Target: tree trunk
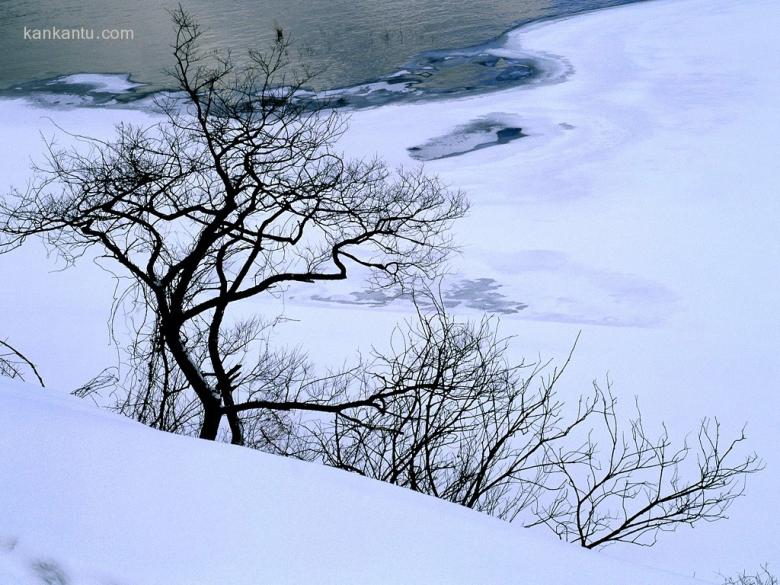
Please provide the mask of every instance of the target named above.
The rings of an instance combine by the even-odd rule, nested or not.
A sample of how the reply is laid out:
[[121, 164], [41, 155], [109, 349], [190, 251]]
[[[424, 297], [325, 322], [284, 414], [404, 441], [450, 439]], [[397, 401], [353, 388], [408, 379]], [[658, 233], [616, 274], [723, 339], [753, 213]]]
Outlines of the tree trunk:
[[204, 410], [203, 420], [199, 437], [203, 439], [214, 441], [217, 439], [220, 423], [221, 423], [222, 413], [219, 408], [209, 407], [205, 407]]

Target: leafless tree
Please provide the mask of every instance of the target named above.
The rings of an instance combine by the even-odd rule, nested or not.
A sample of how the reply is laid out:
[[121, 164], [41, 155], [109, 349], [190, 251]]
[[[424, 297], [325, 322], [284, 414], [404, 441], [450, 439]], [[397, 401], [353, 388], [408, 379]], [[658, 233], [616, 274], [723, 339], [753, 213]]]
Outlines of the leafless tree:
[[378, 400], [380, 396], [360, 397], [309, 393], [315, 386], [299, 382], [300, 367], [292, 356], [274, 353], [261, 339], [269, 324], [256, 319], [242, 320], [236, 306], [252, 297], [275, 295], [289, 286], [345, 279], [354, 267], [370, 273], [376, 285], [408, 283], [414, 277], [434, 274], [451, 248], [447, 226], [466, 211], [465, 198], [419, 170], [392, 170], [379, 160], [347, 160], [334, 148], [345, 122], [334, 110], [314, 109], [297, 99], [301, 78], [286, 73], [287, 49], [283, 34], [269, 52], [250, 52], [249, 64], [236, 69], [229, 54], [205, 53], [200, 48], [201, 30], [181, 7], [172, 13], [176, 31], [172, 77], [181, 92], [158, 102], [164, 113], [160, 122], [146, 129], [120, 123], [112, 140], [75, 136], [78, 146], [66, 149], [49, 140], [47, 163], [38, 166], [30, 188], [12, 193], [0, 205], [0, 227], [7, 248], [39, 235], [70, 263], [90, 250], [100, 249], [127, 284], [122, 312], [137, 325], [131, 356], [145, 361], [146, 382], [123, 401], [124, 410], [159, 427], [216, 439], [226, 419], [233, 443], [244, 443], [242, 428], [252, 414], [301, 410], [331, 412]]
[[743, 494], [745, 477], [760, 470], [763, 464], [754, 453], [740, 458], [737, 451], [745, 439], [744, 431], [731, 441], [723, 441], [719, 421], [703, 419], [693, 440], [686, 440], [675, 447], [664, 425], [658, 437], [647, 432], [637, 404], [637, 415], [623, 427], [616, 413], [616, 402], [610, 390], [601, 394], [600, 418], [602, 425], [592, 428], [583, 447], [577, 447], [574, 451], [561, 447], [548, 455], [557, 470], [550, 478], [561, 480], [548, 499], [537, 500], [535, 510], [536, 519], [528, 525], [544, 524], [551, 528], [562, 538], [591, 549], [618, 542], [645, 545], [654, 544], [660, 532], [674, 530], [681, 526], [722, 519], [732, 502]]
[[33, 375], [41, 386], [45, 387], [44, 382], [35, 364], [27, 358], [24, 354], [4, 340], [0, 340], [0, 375], [14, 379], [25, 380], [25, 371]]
[[314, 452], [327, 464], [428, 494], [510, 520], [536, 501], [541, 491], [546, 489], [549, 470], [546, 452], [587, 420], [597, 403], [597, 394], [580, 398], [575, 412], [567, 412], [554, 387], [568, 362], [546, 373], [547, 363], [511, 364], [507, 361], [507, 339], [498, 337], [495, 320], [487, 317], [478, 322], [458, 322], [446, 314], [442, 305], [436, 304], [432, 312], [418, 311], [417, 319], [397, 328], [389, 352], [375, 352], [370, 364], [342, 383], [357, 385], [382, 398], [381, 408], [361, 407], [338, 412], [330, 422], [316, 426]]

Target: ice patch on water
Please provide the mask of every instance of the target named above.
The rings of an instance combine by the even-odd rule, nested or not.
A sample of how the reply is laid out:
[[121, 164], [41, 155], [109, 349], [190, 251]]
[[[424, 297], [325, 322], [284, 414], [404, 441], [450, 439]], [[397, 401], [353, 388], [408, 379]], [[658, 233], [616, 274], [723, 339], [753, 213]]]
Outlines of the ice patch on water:
[[148, 97], [148, 93], [136, 90], [145, 86], [145, 84], [132, 81], [129, 74], [111, 74], [79, 73], [23, 83], [6, 90], [0, 91], [0, 98], [21, 98], [37, 106], [49, 108], [63, 108], [125, 105], [131, 102], [137, 102], [136, 107], [142, 108], [149, 104], [141, 98]]
[[131, 81], [129, 74], [106, 74], [80, 73], [59, 77], [48, 82], [47, 85], [75, 85], [91, 87], [90, 93], [123, 93], [144, 85], [146, 84]]
[[[645, 277], [584, 265], [562, 252], [551, 250], [527, 250], [508, 253], [493, 251], [488, 258], [475, 257], [467, 270], [446, 277], [438, 287], [441, 300], [448, 309], [472, 310], [516, 317], [522, 320], [619, 327], [657, 327], [678, 310], [678, 297], [664, 286]], [[285, 297], [288, 302], [299, 305], [325, 304], [371, 308], [408, 308], [414, 299], [419, 306], [427, 307], [425, 298], [416, 297], [398, 288], [378, 289], [367, 286], [359, 290], [350, 289], [346, 283], [341, 286], [332, 284], [305, 295], [292, 294]]]
[[[527, 304], [511, 299], [499, 291], [504, 285], [490, 278], [462, 278], [444, 286], [441, 292], [441, 300], [446, 308], [462, 307], [499, 314], [514, 314], [526, 309]], [[366, 288], [362, 290], [339, 294], [315, 294], [310, 296], [305, 300], [342, 305], [350, 305], [372, 307], [385, 307], [398, 301], [412, 302], [414, 300], [411, 294], [398, 289], [387, 290]], [[417, 304], [424, 308], [432, 305], [423, 298], [416, 298]], [[288, 299], [294, 300], [295, 296]]]
[[336, 107], [362, 108], [423, 99], [460, 97], [524, 85], [533, 85], [563, 81], [571, 72], [571, 68], [566, 61], [556, 56], [504, 48], [497, 40], [478, 47], [428, 52], [417, 55], [400, 69], [377, 80], [355, 86], [334, 89], [323, 92], [308, 94], [313, 99], [324, 100]]
[[506, 114], [496, 113], [482, 116], [455, 128], [449, 133], [432, 138], [420, 145], [412, 146], [407, 149], [411, 157], [417, 160], [428, 161], [456, 156], [477, 150], [507, 143], [525, 136], [518, 117]]

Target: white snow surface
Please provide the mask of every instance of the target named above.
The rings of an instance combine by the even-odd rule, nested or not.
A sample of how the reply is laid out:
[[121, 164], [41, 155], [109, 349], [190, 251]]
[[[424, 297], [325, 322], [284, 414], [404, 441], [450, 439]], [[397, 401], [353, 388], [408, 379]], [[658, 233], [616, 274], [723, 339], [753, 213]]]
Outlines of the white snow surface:
[[64, 393], [0, 381], [0, 582], [4, 585], [30, 585], [48, 582], [41, 578], [42, 566], [65, 576], [69, 585], [123, 585], [389, 584], [457, 585], [527, 583], [691, 585], [697, 581], [615, 560], [565, 543], [539, 538], [520, 528], [449, 503], [333, 469], [235, 447], [166, 434], [104, 412]]
[[144, 85], [144, 84], [131, 81], [128, 75], [124, 74], [100, 74], [80, 73], [59, 77], [49, 83], [55, 83], [73, 85], [84, 85], [91, 86], [93, 91], [109, 93], [121, 93]]
[[[457, 278], [495, 280], [506, 297], [529, 307], [503, 318], [502, 333], [515, 335], [517, 355], [564, 358], [579, 331], [582, 335], [562, 389], [573, 396], [607, 373], [626, 407], [637, 394], [649, 421], [668, 420], [671, 434], [682, 437], [703, 415], [718, 415], [731, 432], [747, 421], [750, 444], [766, 461], [768, 469], [748, 482], [747, 495], [732, 506], [730, 520], [664, 535], [653, 549], [611, 548], [608, 554], [710, 580], [765, 563], [778, 572], [779, 517], [780, 307], [780, 202], [776, 159], [780, 150], [780, 4], [774, 0], [654, 0], [517, 29], [498, 52], [532, 52], [563, 61], [571, 72], [565, 81], [453, 100], [388, 106], [355, 112], [341, 146], [354, 155], [380, 154], [392, 164], [414, 165], [406, 150], [485, 116], [512, 119], [529, 137], [426, 164], [426, 169], [465, 191], [473, 204], [469, 216], [457, 224], [454, 235], [463, 252], [451, 262]], [[298, 463], [156, 433], [88, 410], [75, 415], [71, 400], [56, 407], [38, 391], [3, 391], [2, 481], [0, 539], [21, 539], [9, 558], [47, 555], [86, 573], [102, 570], [125, 583], [228, 583], [246, 560], [269, 582], [454, 583], [618, 583], [674, 583], [673, 577], [659, 579], [568, 547], [430, 499]], [[63, 273], [34, 245], [0, 258], [0, 308], [0, 332], [37, 360], [50, 386], [70, 388], [113, 362], [105, 325], [113, 289], [111, 279], [88, 262]], [[315, 301], [310, 297], [334, 295], [332, 288], [302, 287], [291, 290], [286, 308], [292, 318], [279, 335], [306, 348], [317, 361], [339, 365], [356, 348], [386, 342], [389, 329], [409, 311], [402, 302], [376, 308]], [[0, 141], [3, 183], [24, 186], [29, 157], [40, 156], [39, 130], [52, 134], [58, 126], [87, 135], [108, 136], [117, 119], [145, 123], [151, 116], [139, 111], [99, 109], [44, 110], [21, 100], [0, 100], [0, 128], [14, 140]], [[318, 566], [351, 570], [342, 581], [315, 572]], [[186, 539], [181, 549], [154, 548], [175, 538]], [[226, 526], [246, 513], [234, 532]], [[181, 579], [153, 581], [157, 573]], [[181, 490], [192, 479], [201, 489]], [[217, 520], [225, 532], [207, 528]]]

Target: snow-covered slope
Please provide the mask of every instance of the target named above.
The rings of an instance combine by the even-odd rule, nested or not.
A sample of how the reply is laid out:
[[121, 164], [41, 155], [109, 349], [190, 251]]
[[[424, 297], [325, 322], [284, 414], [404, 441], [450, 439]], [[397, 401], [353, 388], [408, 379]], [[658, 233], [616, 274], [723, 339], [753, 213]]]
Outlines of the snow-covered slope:
[[338, 584], [500, 585], [535, 583], [578, 585], [682, 585], [696, 582], [662, 572], [641, 568], [563, 543], [535, 538], [524, 530], [449, 503], [335, 470], [244, 449], [166, 434], [100, 411], [86, 402], [48, 390], [0, 380], [0, 584], [19, 585], [47, 582], [39, 577], [44, 569], [65, 573], [69, 584], [177, 585]]

